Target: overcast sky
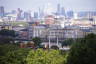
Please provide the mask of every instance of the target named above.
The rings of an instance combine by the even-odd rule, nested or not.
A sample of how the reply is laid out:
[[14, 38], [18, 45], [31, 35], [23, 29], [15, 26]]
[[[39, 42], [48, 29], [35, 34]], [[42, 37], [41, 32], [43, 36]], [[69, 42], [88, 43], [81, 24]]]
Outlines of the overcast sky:
[[48, 3], [50, 3], [50, 7], [54, 9], [55, 11], [56, 9], [56, 7], [59, 2], [63, 7], [64, 5], [66, 11], [67, 10], [80, 11], [87, 11], [85, 10], [89, 11], [92, 10], [90, 11], [94, 10], [92, 11], [96, 10], [96, 0], [0, 0], [0, 6], [4, 6], [6, 11], [15, 10], [13, 9], [17, 10], [15, 9], [20, 8], [27, 11], [29, 10], [34, 11], [38, 10], [39, 7], [43, 8], [47, 6]]

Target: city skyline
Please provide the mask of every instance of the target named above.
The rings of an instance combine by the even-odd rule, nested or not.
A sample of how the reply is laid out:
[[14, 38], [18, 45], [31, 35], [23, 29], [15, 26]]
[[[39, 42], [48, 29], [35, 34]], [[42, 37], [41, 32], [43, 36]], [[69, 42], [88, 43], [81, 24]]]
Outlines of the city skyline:
[[[67, 0], [0, 0], [0, 6], [4, 6], [5, 7], [5, 11], [17, 10], [15, 9], [20, 8], [25, 11], [29, 11], [29, 10], [33, 12], [36, 11], [38, 11], [39, 8], [43, 9], [48, 9], [48, 10], [49, 11], [56, 11], [57, 9], [57, 5], [60, 4], [61, 4], [61, 7], [62, 5], [65, 9], [66, 10], [72, 10], [76, 12], [83, 11], [96, 11], [96, 7], [94, 6], [96, 6], [95, 1], [96, 3], [96, 0], [71, 0], [73, 1]], [[50, 8], [49, 10], [48, 8]]]

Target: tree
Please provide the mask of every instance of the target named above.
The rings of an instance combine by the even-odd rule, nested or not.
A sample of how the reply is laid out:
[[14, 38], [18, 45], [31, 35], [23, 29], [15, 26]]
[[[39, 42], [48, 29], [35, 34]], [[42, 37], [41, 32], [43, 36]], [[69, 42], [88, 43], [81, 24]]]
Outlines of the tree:
[[37, 37], [33, 38], [32, 41], [33, 41], [35, 46], [40, 46], [40, 45], [42, 42], [41, 38]]
[[0, 32], [1, 37], [2, 36], [6, 36], [15, 37], [16, 35], [14, 30], [12, 30], [2, 29]]
[[90, 34], [86, 36], [79, 41], [76, 42], [76, 44], [75, 42], [71, 48], [71, 50], [70, 50], [67, 62], [67, 64], [96, 64], [96, 35], [94, 34]]
[[52, 48], [51, 49], [59, 50], [58, 49], [60, 48], [58, 46], [54, 45], [50, 47]]
[[2, 29], [0, 32], [0, 40], [1, 42], [0, 43], [9, 43], [14, 42], [14, 38], [16, 35], [14, 30], [12, 30]]
[[6, 44], [2, 43], [4, 44], [0, 44], [0, 64], [7, 64], [5, 62], [7, 61], [5, 61], [7, 57], [5, 56], [9, 53], [8, 52], [17, 50], [19, 47], [15, 44]]
[[30, 50], [31, 49], [25, 48], [27, 49], [23, 48], [20, 48], [20, 49], [14, 51], [10, 51], [6, 54], [5, 58], [6, 56], [5, 60], [4, 58], [5, 64], [27, 64], [26, 61], [27, 56]]
[[67, 39], [62, 42], [62, 46], [69, 46], [73, 44], [74, 42], [74, 40], [72, 39]]
[[0, 46], [0, 64], [26, 64], [26, 58], [30, 50], [30, 48], [20, 48], [15, 44], [3, 44], [1, 45]]
[[39, 49], [35, 50], [31, 50], [28, 55], [26, 61], [27, 59], [27, 64], [64, 64], [65, 59], [64, 56], [59, 53], [59, 50], [46, 50]]

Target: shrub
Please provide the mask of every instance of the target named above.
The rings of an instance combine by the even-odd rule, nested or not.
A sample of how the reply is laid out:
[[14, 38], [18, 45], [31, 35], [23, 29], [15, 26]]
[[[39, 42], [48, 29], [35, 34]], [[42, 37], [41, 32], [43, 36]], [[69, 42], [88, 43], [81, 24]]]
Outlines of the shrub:
[[19, 48], [17, 44], [1, 44], [0, 47], [0, 64], [26, 64], [26, 59], [28, 52], [30, 49], [26, 48], [27, 49], [23, 48]]
[[85, 38], [81, 39], [79, 42], [74, 44], [71, 49], [69, 53], [67, 64], [96, 64], [96, 35], [92, 34], [88, 34], [90, 35], [85, 36]]
[[64, 56], [60, 54], [58, 50], [49, 50], [51, 51], [47, 50], [37, 49], [39, 50], [34, 50], [36, 51], [32, 50], [30, 51], [28, 55], [26, 61], [27, 59], [27, 64], [64, 64], [64, 60], [65, 60]]
[[58, 46], [54, 45], [50, 47], [52, 48], [51, 49], [59, 50], [58, 49], [60, 48]]
[[22, 48], [14, 51], [11, 51], [6, 54], [5, 63], [6, 64], [28, 64], [26, 62], [26, 58], [28, 53], [30, 49], [26, 49], [24, 48], [22, 49]]

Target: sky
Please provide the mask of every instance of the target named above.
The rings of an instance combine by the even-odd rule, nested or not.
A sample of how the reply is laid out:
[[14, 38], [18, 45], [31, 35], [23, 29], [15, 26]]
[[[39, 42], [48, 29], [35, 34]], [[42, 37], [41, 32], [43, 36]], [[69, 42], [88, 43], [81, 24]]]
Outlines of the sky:
[[[66, 11], [67, 10], [72, 10], [77, 12], [80, 11], [96, 11], [96, 0], [0, 0], [0, 6], [4, 6], [6, 11], [17, 10], [15, 9], [20, 8], [25, 11], [31, 10], [29, 11], [36, 11], [39, 9], [37, 8], [42, 8], [42, 9], [47, 7], [55, 11], [58, 3], [60, 3], [62, 7], [63, 5]], [[49, 5], [50, 3], [50, 7]]]

